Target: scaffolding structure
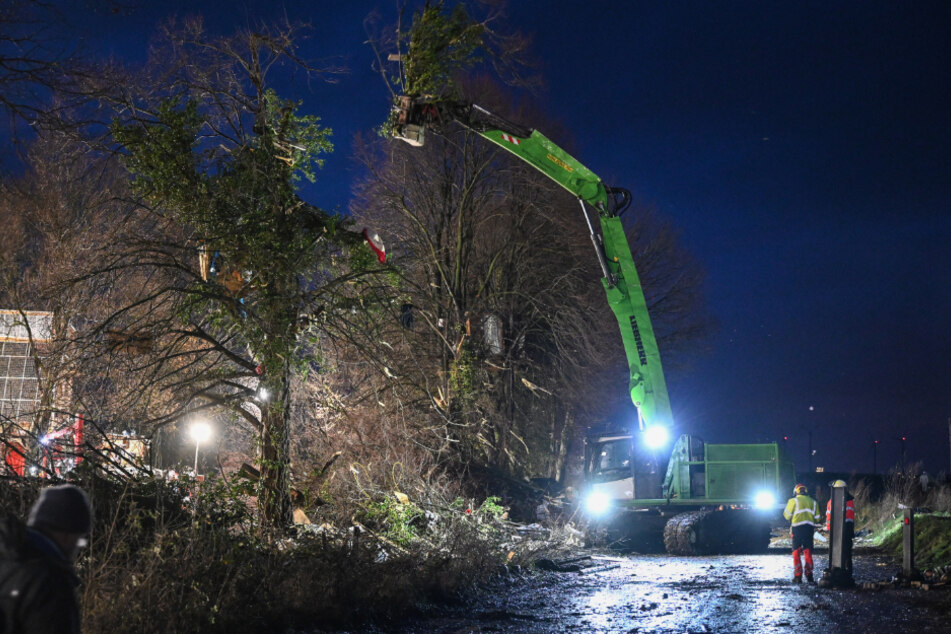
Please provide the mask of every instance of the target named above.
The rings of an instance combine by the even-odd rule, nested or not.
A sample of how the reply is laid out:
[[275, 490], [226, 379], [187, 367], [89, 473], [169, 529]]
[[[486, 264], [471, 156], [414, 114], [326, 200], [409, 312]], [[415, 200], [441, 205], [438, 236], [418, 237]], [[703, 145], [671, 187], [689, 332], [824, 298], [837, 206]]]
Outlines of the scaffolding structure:
[[0, 417], [7, 421], [22, 423], [32, 419], [33, 413], [39, 401], [39, 383], [29, 343], [0, 340]]
[[[82, 443], [82, 416], [45, 413], [47, 418], [43, 421], [42, 390], [40, 370], [37, 366], [37, 358], [42, 362], [53, 340], [53, 316], [51, 312], [8, 310], [0, 310], [0, 442], [0, 452], [9, 471], [22, 475], [26, 474], [28, 465], [58, 471], [61, 466], [74, 466], [79, 459], [77, 449]], [[45, 407], [59, 405], [62, 389], [54, 385], [52, 399]], [[31, 455], [31, 447], [41, 446], [41, 453]]]
[[39, 378], [34, 358], [37, 346], [50, 342], [52, 317], [51, 313], [0, 310], [0, 421], [30, 428], [40, 400]]

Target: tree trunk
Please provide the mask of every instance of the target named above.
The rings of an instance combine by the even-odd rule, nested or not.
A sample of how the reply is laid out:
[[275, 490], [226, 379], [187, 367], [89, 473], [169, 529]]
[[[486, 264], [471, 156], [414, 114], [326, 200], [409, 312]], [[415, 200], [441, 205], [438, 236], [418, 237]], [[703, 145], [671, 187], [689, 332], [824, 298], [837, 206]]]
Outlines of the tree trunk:
[[272, 399], [262, 405], [261, 456], [261, 476], [258, 483], [258, 510], [261, 527], [266, 531], [270, 529], [282, 530], [290, 525], [292, 520], [290, 494], [290, 475], [289, 408], [287, 370], [278, 381], [267, 383], [269, 393], [273, 395]]

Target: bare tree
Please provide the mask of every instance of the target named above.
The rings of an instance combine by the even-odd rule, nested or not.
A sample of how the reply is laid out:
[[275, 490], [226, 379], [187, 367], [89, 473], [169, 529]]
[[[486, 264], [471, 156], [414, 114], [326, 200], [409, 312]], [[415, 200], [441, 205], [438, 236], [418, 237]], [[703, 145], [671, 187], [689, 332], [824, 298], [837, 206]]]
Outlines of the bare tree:
[[[90, 255], [111, 239], [114, 214], [113, 198], [126, 188], [114, 165], [92, 162], [85, 149], [67, 135], [50, 133], [39, 137], [26, 154], [26, 171], [20, 178], [0, 184], [0, 210], [6, 227], [0, 246], [0, 305], [22, 311], [22, 323], [32, 339], [32, 366], [39, 384], [39, 396], [36, 408], [30, 415], [32, 425], [23, 431], [35, 440], [50, 432], [53, 422], [82, 409], [76, 401], [80, 396], [74, 389], [76, 382], [82, 382], [81, 368], [91, 370], [83, 361], [87, 355], [71, 345], [76, 323], [98, 302], [90, 289], [64, 285], [63, 281], [91, 264]], [[26, 316], [29, 311], [43, 311], [51, 314], [50, 333], [33, 333]]]
[[[0, 4], [0, 110], [9, 116], [11, 129], [16, 137], [32, 140], [39, 129], [62, 129], [82, 123], [88, 124], [89, 111], [79, 118], [79, 112], [94, 103], [97, 89], [112, 79], [108, 62], [94, 61], [82, 45], [85, 34], [77, 33], [69, 11], [62, 4], [43, 0], [7, 0]], [[119, 8], [120, 2], [101, 0], [103, 8]]]
[[[353, 207], [354, 213], [382, 227], [403, 274], [400, 294], [392, 301], [403, 308], [403, 324], [411, 319], [413, 327], [390, 333], [391, 348], [376, 349], [391, 369], [405, 400], [417, 408], [419, 418], [439, 438], [438, 450], [515, 472], [558, 476], [572, 428], [609, 415], [625, 397], [626, 366], [615, 320], [604, 299], [599, 270], [576, 202], [541, 175], [461, 127], [419, 149], [395, 143], [363, 152], [370, 175]], [[653, 315], [660, 325], [662, 350], [675, 340], [694, 341], [703, 330], [698, 270], [677, 247], [673, 232], [649, 214], [638, 214], [630, 233]], [[481, 104], [499, 112], [505, 102], [483, 83], [475, 86]]]

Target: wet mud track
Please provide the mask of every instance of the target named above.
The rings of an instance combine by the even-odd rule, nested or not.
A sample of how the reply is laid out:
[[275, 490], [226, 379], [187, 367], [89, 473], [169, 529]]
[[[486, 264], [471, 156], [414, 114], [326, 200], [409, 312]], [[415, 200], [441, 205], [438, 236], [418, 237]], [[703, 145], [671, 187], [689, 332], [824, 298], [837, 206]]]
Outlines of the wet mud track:
[[[792, 565], [788, 549], [764, 555], [704, 557], [671, 557], [660, 555], [596, 556], [595, 566], [579, 572], [534, 572], [500, 581], [465, 605], [429, 609], [425, 615], [399, 626], [368, 631], [421, 633], [515, 632], [520, 633], [583, 632], [707, 633], [820, 632], [892, 633], [896, 631], [951, 632], [951, 590], [943, 588], [935, 590], [895, 589], [876, 590], [820, 588], [814, 584], [791, 584]], [[854, 562], [856, 583], [888, 580], [901, 568], [892, 561], [873, 555], [857, 555]], [[821, 553], [816, 560], [816, 580], [826, 568], [827, 556]]]

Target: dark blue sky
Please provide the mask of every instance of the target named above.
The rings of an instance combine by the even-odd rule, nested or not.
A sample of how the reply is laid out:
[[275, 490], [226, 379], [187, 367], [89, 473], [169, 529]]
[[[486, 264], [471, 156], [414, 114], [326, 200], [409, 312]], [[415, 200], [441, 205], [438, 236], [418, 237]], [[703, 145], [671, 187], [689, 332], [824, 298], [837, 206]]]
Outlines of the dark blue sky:
[[[672, 220], [708, 273], [710, 303], [720, 324], [711, 353], [695, 359], [691, 373], [668, 377], [678, 430], [725, 442], [767, 441], [789, 435], [789, 448], [801, 469], [807, 465], [807, 433], [813, 432], [814, 465], [847, 471], [872, 469], [872, 440], [879, 439], [878, 469], [898, 463], [901, 436], [906, 434], [908, 463], [922, 460], [930, 471], [948, 470], [951, 405], [951, 185], [951, 81], [948, 70], [951, 4], [944, 2], [642, 2], [550, 0], [512, 3], [510, 25], [531, 35], [547, 84], [541, 103], [572, 133], [576, 156], [609, 184], [628, 188]], [[90, 47], [131, 59], [144, 58], [145, 42], [157, 20], [173, 12], [201, 12], [211, 27], [225, 31], [254, 17], [288, 16], [314, 23], [306, 55], [345, 64], [350, 70], [334, 84], [299, 85], [299, 97], [334, 130], [337, 149], [309, 196], [320, 207], [346, 209], [355, 169], [350, 157], [352, 134], [380, 125], [388, 104], [381, 77], [373, 73], [362, 20], [373, 8], [393, 17], [397, 2], [162, 2], [120, 14], [93, 11], [96, 0], [75, 14]]]

